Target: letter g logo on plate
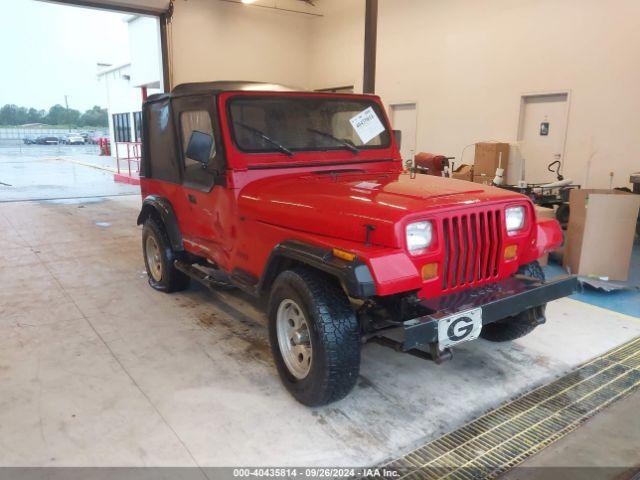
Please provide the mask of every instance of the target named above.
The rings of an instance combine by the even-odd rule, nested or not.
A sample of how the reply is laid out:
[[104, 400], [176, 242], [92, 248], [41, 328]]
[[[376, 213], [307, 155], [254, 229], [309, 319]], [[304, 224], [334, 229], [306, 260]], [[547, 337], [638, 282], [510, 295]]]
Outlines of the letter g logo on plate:
[[453, 341], [458, 341], [462, 340], [466, 337], [472, 332], [473, 328], [473, 320], [468, 317], [460, 317], [453, 321], [449, 326], [447, 330], [447, 336]]

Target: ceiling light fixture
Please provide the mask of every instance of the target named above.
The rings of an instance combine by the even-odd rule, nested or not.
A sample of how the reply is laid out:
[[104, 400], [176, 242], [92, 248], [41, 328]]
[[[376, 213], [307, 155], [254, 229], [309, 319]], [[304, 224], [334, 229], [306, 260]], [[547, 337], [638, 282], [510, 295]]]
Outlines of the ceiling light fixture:
[[[324, 15], [320, 13], [315, 13], [308, 11], [298, 10], [294, 8], [282, 8], [278, 6], [278, 0], [273, 0], [273, 5], [258, 3], [258, 0], [218, 0], [223, 2], [239, 4], [256, 7], [294, 13], [299, 14], [315, 17], [323, 17]], [[315, 8], [316, 0], [295, 0]]]

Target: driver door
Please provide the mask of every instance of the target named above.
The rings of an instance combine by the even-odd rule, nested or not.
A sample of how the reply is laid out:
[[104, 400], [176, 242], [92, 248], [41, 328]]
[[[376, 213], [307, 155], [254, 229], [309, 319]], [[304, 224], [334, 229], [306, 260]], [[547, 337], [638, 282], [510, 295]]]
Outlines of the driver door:
[[[224, 233], [221, 207], [227, 189], [220, 180], [224, 175], [224, 167], [215, 128], [217, 127], [213, 110], [213, 98], [209, 96], [194, 96], [175, 99], [173, 108], [181, 153], [182, 165], [182, 192], [180, 200], [182, 204], [181, 210], [186, 213], [189, 226], [184, 237], [185, 247], [224, 266], [226, 256], [220, 250]], [[202, 144], [203, 140], [212, 142], [209, 154], [197, 159], [192, 158], [193, 145], [189, 144], [198, 141]]]

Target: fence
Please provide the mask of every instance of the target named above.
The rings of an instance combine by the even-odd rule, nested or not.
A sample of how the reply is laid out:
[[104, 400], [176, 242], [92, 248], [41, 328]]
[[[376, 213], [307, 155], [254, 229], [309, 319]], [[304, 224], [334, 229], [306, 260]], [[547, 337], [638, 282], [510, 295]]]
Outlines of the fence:
[[89, 133], [93, 136], [98, 136], [109, 137], [108, 130], [104, 129], [86, 128], [87, 129], [75, 128], [67, 128], [51, 126], [33, 127], [24, 127], [19, 126], [15, 127], [0, 127], [0, 146], [9, 145], [16, 145], [20, 143], [24, 143], [25, 138], [30, 138], [34, 139], [40, 136], [50, 136], [61, 137], [69, 134], [85, 132]]

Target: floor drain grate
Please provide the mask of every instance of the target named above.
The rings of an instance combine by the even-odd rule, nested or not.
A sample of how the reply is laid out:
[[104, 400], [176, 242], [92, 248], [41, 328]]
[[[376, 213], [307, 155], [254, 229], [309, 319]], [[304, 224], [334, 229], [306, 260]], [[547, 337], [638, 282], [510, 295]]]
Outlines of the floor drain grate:
[[538, 388], [484, 415], [455, 431], [449, 433], [385, 465], [384, 469], [395, 470], [400, 474], [394, 479], [454, 479], [495, 478], [578, 427], [583, 422], [608, 405], [640, 386], [640, 337], [585, 364], [561, 378], [549, 384]]

